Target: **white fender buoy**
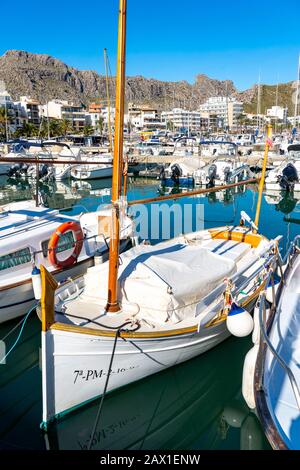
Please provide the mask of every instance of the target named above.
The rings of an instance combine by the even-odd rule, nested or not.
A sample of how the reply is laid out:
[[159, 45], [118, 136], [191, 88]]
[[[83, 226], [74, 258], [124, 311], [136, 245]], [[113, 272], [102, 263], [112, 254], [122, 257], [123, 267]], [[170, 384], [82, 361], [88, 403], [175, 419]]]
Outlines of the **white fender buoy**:
[[229, 312], [226, 319], [226, 324], [227, 328], [231, 334], [237, 337], [244, 337], [248, 335], [252, 332], [253, 328], [253, 320], [251, 316], [248, 311], [234, 303], [233, 303]]
[[[271, 303], [273, 302], [273, 298], [272, 277], [271, 277], [268, 284], [266, 291], [266, 297], [267, 301]], [[275, 295], [276, 295], [280, 282], [281, 279], [275, 272], [273, 277], [274, 281], [274, 289]]]
[[262, 450], [264, 447], [264, 436], [262, 432], [262, 429], [258, 420], [255, 415], [249, 414], [243, 423], [241, 428], [240, 435], [240, 450]]
[[243, 369], [242, 382], [242, 394], [247, 404], [250, 409], [254, 409], [256, 406], [255, 402], [254, 389], [254, 379], [255, 367], [259, 348], [259, 344], [255, 344], [248, 352], [245, 357]]
[[34, 266], [32, 271], [31, 274], [32, 283], [34, 295], [35, 299], [39, 301], [40, 299], [41, 301], [42, 290], [41, 273], [39, 269], [35, 266]]

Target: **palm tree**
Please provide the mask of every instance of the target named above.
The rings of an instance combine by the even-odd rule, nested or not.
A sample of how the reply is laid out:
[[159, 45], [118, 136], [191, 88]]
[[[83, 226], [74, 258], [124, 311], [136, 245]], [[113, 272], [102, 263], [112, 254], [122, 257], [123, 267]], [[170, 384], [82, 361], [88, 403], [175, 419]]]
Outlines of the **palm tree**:
[[28, 137], [37, 136], [39, 132], [39, 131], [38, 127], [29, 122], [25, 122], [21, 128], [17, 129], [17, 130], [14, 135], [16, 137], [23, 137], [21, 136]]
[[61, 134], [61, 124], [59, 120], [57, 119], [51, 119], [49, 122], [49, 126], [50, 136], [52, 137], [57, 136]]
[[83, 129], [83, 134], [86, 136], [92, 135], [94, 131], [94, 128], [90, 125], [85, 125]]
[[61, 132], [66, 138], [67, 133], [73, 130], [73, 128], [72, 124], [69, 120], [65, 119], [64, 119], [60, 122], [60, 126]]
[[166, 125], [166, 129], [172, 131], [174, 131], [174, 123], [171, 121], [167, 121]]
[[99, 120], [97, 124], [97, 126], [99, 130], [100, 135], [102, 135], [104, 127], [104, 120], [103, 116], [99, 116]]
[[9, 125], [12, 121], [12, 117], [9, 114], [7, 110], [4, 106], [2, 107], [0, 107], [0, 135], [3, 137], [8, 138], [7, 131], [8, 129], [9, 131]]

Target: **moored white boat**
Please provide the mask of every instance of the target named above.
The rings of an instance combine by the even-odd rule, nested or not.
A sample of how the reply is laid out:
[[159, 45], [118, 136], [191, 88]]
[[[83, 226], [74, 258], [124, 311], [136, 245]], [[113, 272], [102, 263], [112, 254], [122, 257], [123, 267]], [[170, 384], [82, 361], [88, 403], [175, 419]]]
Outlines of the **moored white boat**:
[[99, 164], [95, 163], [95, 165], [80, 165], [74, 166], [71, 170], [70, 175], [75, 179], [83, 180], [92, 179], [107, 178], [112, 177], [112, 171], [113, 167], [112, 164], [107, 163], [103, 164]]
[[244, 181], [253, 178], [254, 174], [250, 169], [249, 165], [240, 162], [235, 155], [235, 157], [217, 157], [200, 169], [196, 170], [194, 174], [194, 180], [196, 185], [201, 185], [209, 187], [218, 186], [235, 183], [239, 181]]
[[[300, 383], [299, 360], [300, 326], [300, 239], [298, 235], [291, 245], [285, 260], [282, 262], [279, 256], [278, 262], [270, 273], [269, 289], [261, 295], [259, 309], [257, 313], [255, 329], [257, 333], [253, 339], [254, 345], [247, 355], [245, 360], [243, 378], [243, 394], [249, 407], [255, 408], [271, 446], [275, 449], [283, 449], [300, 450]], [[281, 278], [276, 274], [281, 265]], [[269, 308], [267, 300], [273, 305]], [[272, 293], [272, 285], [274, 285], [274, 293]]]
[[269, 172], [266, 178], [266, 190], [275, 190], [279, 191], [284, 190], [289, 191], [300, 192], [300, 144], [290, 145], [288, 148], [288, 156], [284, 158], [282, 162]]
[[204, 161], [199, 158], [187, 157], [188, 158], [183, 158], [170, 164], [168, 167], [162, 169], [160, 173], [160, 178], [162, 185], [169, 187], [176, 186], [176, 185], [183, 186], [194, 186], [194, 175], [196, 171], [204, 165]]
[[[263, 286], [265, 267], [272, 257], [275, 244], [243, 227], [225, 227], [192, 234], [153, 246], [140, 245], [120, 255], [119, 296], [121, 311], [114, 315], [106, 313], [106, 302], [108, 263], [90, 268], [85, 275], [73, 283], [68, 283], [57, 289], [55, 300], [55, 313], [42, 305], [43, 315], [43, 423], [46, 427], [48, 422], [102, 394], [105, 384], [115, 341], [116, 345], [108, 388], [112, 390], [190, 359], [212, 348], [230, 335], [226, 323], [227, 313], [224, 294], [230, 284], [229, 277], [235, 286], [231, 293], [237, 303], [249, 308]], [[44, 299], [49, 297], [49, 286], [45, 281], [47, 274], [44, 270]], [[125, 325], [130, 330], [118, 332], [120, 325]]]
[[[101, 226], [105, 229], [105, 220], [110, 221], [111, 216], [109, 208], [92, 213], [86, 213], [79, 216], [69, 216], [60, 214], [58, 210], [53, 210], [43, 207], [35, 207], [35, 201], [24, 201], [17, 203], [11, 203], [2, 207], [0, 214], [0, 323], [25, 314], [35, 303], [35, 298], [32, 285], [32, 271], [33, 265], [37, 267], [42, 263], [52, 272], [59, 281], [68, 277], [72, 277], [84, 273], [88, 267], [94, 264], [94, 257], [107, 256], [109, 239], [108, 233], [102, 235], [99, 230]], [[50, 262], [48, 245], [53, 233], [68, 222], [77, 224], [81, 232], [82, 248], [77, 258], [72, 260], [69, 266], [65, 266], [63, 261], [72, 255], [73, 248], [76, 241], [73, 231], [66, 231], [58, 243], [57, 265]], [[127, 243], [132, 235], [132, 221], [127, 217], [123, 221], [122, 231], [123, 245]]]

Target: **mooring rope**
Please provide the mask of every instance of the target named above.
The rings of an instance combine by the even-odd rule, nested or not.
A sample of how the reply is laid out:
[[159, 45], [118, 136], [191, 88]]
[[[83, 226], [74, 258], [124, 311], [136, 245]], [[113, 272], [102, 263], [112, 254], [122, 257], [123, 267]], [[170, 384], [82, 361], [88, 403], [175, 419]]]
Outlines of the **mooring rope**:
[[[113, 362], [118, 338], [120, 333], [124, 328], [127, 324], [131, 324], [132, 322], [131, 321], [127, 321], [116, 330], [113, 347], [109, 365], [108, 369], [105, 383], [104, 388], [99, 406], [97, 412], [96, 418], [94, 424], [87, 450], [91, 450], [92, 445], [96, 431], [98, 425], [102, 410], [104, 402], [111, 373], [112, 369], [112, 366]], [[136, 331], [139, 327], [140, 326], [138, 323], [137, 327], [133, 330], [129, 330], [132, 331]]]
[[23, 322], [19, 333], [18, 336], [13, 345], [9, 350], [2, 358], [0, 361], [0, 364], [3, 364], [6, 359], [9, 355], [14, 349], [18, 343], [22, 335], [24, 328], [25, 325], [29, 316], [32, 312], [32, 311], [36, 309], [36, 303], [27, 313], [24, 319], [20, 322], [4, 337], [2, 341], [10, 335], [11, 332], [15, 330], [18, 325]]

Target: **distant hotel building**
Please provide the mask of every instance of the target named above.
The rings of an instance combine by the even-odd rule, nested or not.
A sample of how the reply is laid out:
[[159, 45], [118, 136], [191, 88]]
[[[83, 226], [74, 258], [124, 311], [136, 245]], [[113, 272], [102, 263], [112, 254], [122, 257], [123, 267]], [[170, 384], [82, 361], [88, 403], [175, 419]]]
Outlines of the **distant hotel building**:
[[238, 125], [237, 119], [243, 112], [243, 103], [238, 101], [234, 98], [230, 98], [220, 96], [216, 97], [211, 97], [204, 103], [199, 107], [199, 111], [210, 117], [211, 122], [214, 115], [216, 119], [216, 122], [218, 118], [223, 123], [224, 127], [228, 127], [230, 128], [234, 127]]
[[175, 108], [170, 111], [163, 111], [161, 114], [161, 119], [165, 126], [167, 127], [169, 121], [174, 127], [174, 129], [181, 129], [183, 128], [192, 131], [198, 131], [202, 130], [207, 129], [208, 125], [208, 118], [202, 117], [200, 111], [191, 111], [179, 108]]
[[164, 128], [164, 124], [162, 121], [156, 108], [146, 105], [141, 105], [139, 106], [129, 102], [128, 107], [128, 112], [126, 118], [126, 123], [130, 125], [139, 130], [154, 130]]
[[16, 103], [23, 111], [23, 112], [27, 117], [28, 122], [32, 124], [37, 126], [40, 124], [39, 103], [38, 101], [30, 97], [26, 96], [20, 96], [20, 101]]
[[8, 137], [13, 133], [19, 128], [23, 126], [24, 122], [28, 121], [28, 117], [24, 108], [22, 107], [20, 102], [13, 102], [11, 97], [7, 91], [2, 91], [4, 92], [0, 92], [0, 108], [5, 108], [7, 116], [7, 125]]
[[49, 102], [45, 105], [41, 106], [41, 112], [45, 118], [50, 117], [48, 118], [71, 121], [70, 122], [76, 131], [81, 131], [84, 127], [86, 122], [85, 109], [82, 105], [75, 105], [66, 101], [54, 100]]
[[288, 113], [288, 108], [284, 108], [280, 106], [273, 106], [269, 109], [267, 109], [267, 117], [270, 118], [279, 119], [285, 122], [286, 122]]

